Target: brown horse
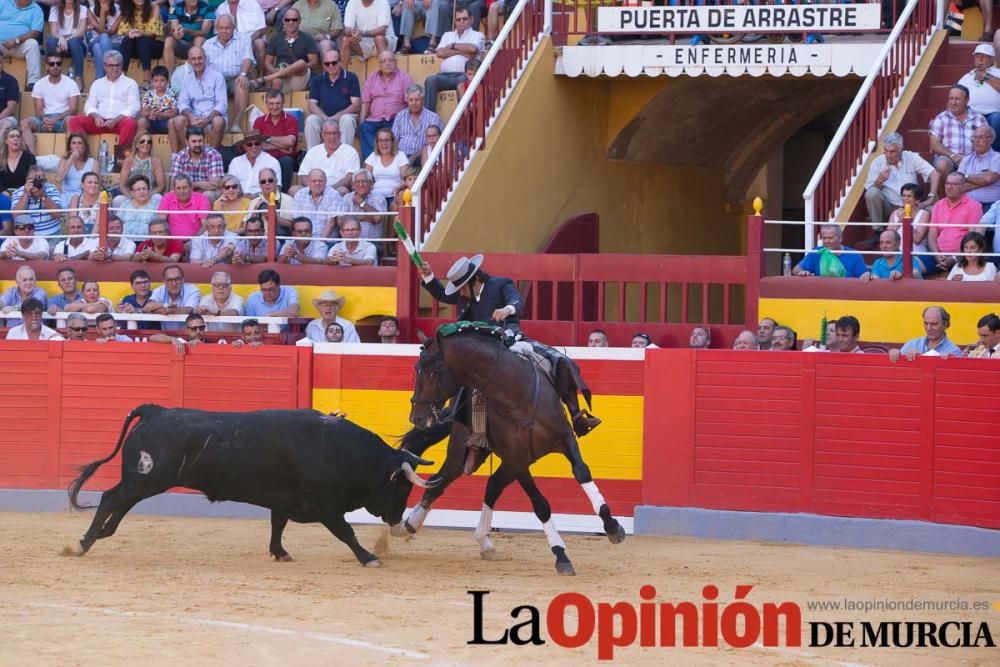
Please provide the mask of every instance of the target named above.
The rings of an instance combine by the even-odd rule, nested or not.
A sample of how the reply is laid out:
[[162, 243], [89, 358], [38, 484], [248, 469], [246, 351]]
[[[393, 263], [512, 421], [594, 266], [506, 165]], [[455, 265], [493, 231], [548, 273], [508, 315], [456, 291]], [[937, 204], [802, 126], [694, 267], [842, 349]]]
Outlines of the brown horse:
[[[575, 480], [583, 487], [611, 542], [617, 544], [625, 539], [625, 531], [614, 517], [592, 478], [560, 400], [552, 385], [533, 362], [509, 350], [502, 342], [490, 335], [473, 331], [429, 339], [423, 346], [416, 368], [416, 378], [410, 420], [418, 428], [431, 428], [444, 420], [443, 405], [461, 388], [460, 396], [468, 394], [468, 388], [476, 389], [486, 397], [487, 439], [501, 463], [487, 483], [482, 514], [474, 536], [480, 542], [482, 558], [491, 559], [496, 553], [489, 537], [494, 506], [504, 489], [516, 479], [530, 499], [556, 559], [556, 570], [561, 574], [576, 574], [565, 552], [565, 545], [552, 522], [550, 505], [537, 486], [530, 472], [530, 465], [548, 453], [559, 452], [569, 460]], [[428, 491], [403, 523], [393, 527], [393, 535], [404, 535], [420, 528], [432, 504], [464, 470], [468, 475], [485, 460], [490, 452], [480, 448], [466, 446], [469, 421], [460, 417], [468, 411], [468, 401], [461, 397], [452, 401], [450, 418], [454, 419], [446, 460], [432, 482], [442, 481]]]

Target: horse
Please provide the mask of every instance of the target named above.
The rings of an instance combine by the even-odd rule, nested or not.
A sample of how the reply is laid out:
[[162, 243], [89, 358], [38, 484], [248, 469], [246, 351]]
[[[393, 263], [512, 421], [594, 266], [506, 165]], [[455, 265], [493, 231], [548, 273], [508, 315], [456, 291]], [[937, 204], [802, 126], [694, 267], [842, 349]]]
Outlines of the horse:
[[[486, 436], [501, 464], [488, 480], [481, 517], [474, 534], [484, 559], [492, 559], [497, 553], [489, 537], [495, 504], [506, 487], [516, 480], [528, 496], [556, 559], [555, 567], [558, 574], [573, 575], [575, 571], [552, 520], [550, 506], [530, 473], [530, 465], [547, 454], [555, 452], [563, 454], [570, 462], [574, 478], [584, 490], [612, 543], [617, 544], [625, 540], [625, 531], [615, 518], [592, 477], [560, 399], [552, 384], [534, 362], [510, 350], [500, 339], [477, 330], [460, 331], [449, 335], [439, 335], [424, 342], [416, 367], [415, 387], [411, 400], [410, 420], [416, 430], [439, 426], [445, 420], [444, 403], [463, 387], [463, 395], [472, 387], [486, 396]], [[471, 474], [492, 452], [485, 449], [465, 446], [469, 430], [455, 414], [468, 409], [468, 399], [458, 398], [452, 401], [449, 418], [454, 420], [446, 459], [439, 472], [431, 478], [434, 487], [426, 490], [420, 502], [402, 523], [393, 527], [392, 533], [397, 536], [416, 532], [421, 526], [432, 504], [461, 473]], [[431, 445], [424, 443], [410, 451], [419, 456]]]

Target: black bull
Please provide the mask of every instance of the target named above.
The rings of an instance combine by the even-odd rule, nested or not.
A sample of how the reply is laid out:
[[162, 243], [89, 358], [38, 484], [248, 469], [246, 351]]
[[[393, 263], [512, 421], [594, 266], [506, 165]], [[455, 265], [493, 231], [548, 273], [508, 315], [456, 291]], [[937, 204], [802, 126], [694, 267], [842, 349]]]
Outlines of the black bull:
[[[79, 510], [93, 507], [79, 504], [77, 495], [88, 478], [122, 449], [121, 482], [103, 493], [92, 524], [78, 544], [67, 551], [81, 556], [98, 540], [113, 535], [122, 519], [138, 502], [179, 486], [201, 491], [211, 501], [234, 500], [271, 509], [270, 553], [278, 560], [291, 560], [280, 539], [288, 520], [303, 523], [319, 522], [349, 547], [362, 565], [380, 565], [379, 560], [360, 545], [344, 514], [362, 507], [391, 525], [400, 523], [412, 485], [430, 486], [412, 471], [414, 465], [431, 463], [405, 450], [391, 448], [379, 436], [349, 421], [310, 410], [273, 410], [244, 413], [225, 413], [142, 405], [128, 415], [113, 453], [80, 468], [80, 474], [69, 486], [70, 503]], [[423, 450], [423, 441], [437, 441], [443, 434], [414, 431], [404, 436], [404, 444]]]

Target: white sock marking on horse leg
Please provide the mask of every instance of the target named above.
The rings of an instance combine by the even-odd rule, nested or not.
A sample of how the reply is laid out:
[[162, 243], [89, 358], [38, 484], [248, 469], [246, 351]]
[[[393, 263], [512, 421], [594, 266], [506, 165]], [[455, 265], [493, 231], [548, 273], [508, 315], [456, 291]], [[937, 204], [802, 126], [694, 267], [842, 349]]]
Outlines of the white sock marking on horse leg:
[[550, 547], [560, 547], [565, 548], [565, 544], [558, 532], [551, 519], [542, 524], [542, 526]]
[[430, 510], [419, 504], [412, 509], [407, 518], [406, 521], [414, 530], [419, 530], [422, 526]]
[[492, 527], [493, 509], [484, 503], [482, 509], [479, 523], [474, 532], [474, 538], [482, 544], [483, 539], [487, 539]]
[[603, 496], [599, 490], [595, 482], [591, 481], [581, 485], [592, 505], [595, 514], [599, 514], [601, 506], [607, 504]]

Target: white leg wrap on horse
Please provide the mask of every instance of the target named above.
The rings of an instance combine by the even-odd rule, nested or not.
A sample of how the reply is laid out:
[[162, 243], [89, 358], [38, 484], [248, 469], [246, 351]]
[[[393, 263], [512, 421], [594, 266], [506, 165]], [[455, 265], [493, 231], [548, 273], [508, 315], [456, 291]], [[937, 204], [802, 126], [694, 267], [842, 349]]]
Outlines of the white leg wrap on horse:
[[601, 506], [607, 504], [603, 496], [599, 490], [595, 482], [591, 481], [586, 483], [581, 484], [581, 486], [590, 500], [595, 514], [599, 514]]
[[483, 505], [479, 522], [474, 534], [476, 540], [481, 542], [485, 539], [487, 539], [492, 527], [493, 509], [484, 503]]
[[417, 530], [421, 528], [430, 510], [419, 504], [413, 508], [406, 519], [407, 523], [413, 528]]
[[560, 547], [565, 548], [565, 544], [554, 525], [553, 521], [551, 519], [543, 523], [542, 526], [550, 547]]

